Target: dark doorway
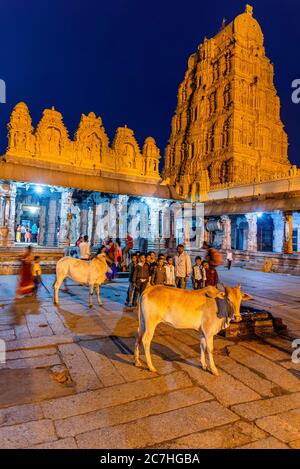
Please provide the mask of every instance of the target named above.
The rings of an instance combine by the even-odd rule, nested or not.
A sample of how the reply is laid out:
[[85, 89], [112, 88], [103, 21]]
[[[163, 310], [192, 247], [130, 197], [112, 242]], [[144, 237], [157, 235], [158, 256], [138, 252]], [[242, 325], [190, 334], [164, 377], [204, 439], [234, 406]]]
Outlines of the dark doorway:
[[258, 214], [257, 219], [257, 250], [264, 252], [273, 252], [273, 238], [274, 226], [272, 217], [268, 214]]

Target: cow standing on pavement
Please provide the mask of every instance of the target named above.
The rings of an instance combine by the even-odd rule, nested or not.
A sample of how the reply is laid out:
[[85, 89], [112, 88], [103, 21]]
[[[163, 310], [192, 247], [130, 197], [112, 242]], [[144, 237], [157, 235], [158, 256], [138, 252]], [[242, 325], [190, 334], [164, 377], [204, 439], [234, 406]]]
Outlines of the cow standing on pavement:
[[138, 316], [139, 321], [134, 354], [136, 367], [142, 365], [139, 358], [139, 345], [143, 342], [147, 364], [150, 371], [156, 372], [151, 359], [150, 346], [157, 325], [162, 322], [179, 329], [193, 329], [200, 332], [201, 365], [203, 369], [207, 369], [205, 354], [207, 350], [210, 370], [214, 375], [219, 375], [213, 357], [213, 338], [220, 330], [228, 327], [231, 320], [241, 321], [240, 309], [241, 301], [251, 299], [250, 295], [241, 292], [240, 284], [235, 287], [224, 286], [225, 291], [223, 293], [213, 286], [194, 291], [158, 286], [149, 286], [142, 295], [139, 303]]
[[100, 296], [100, 285], [106, 280], [106, 273], [111, 271], [107, 263], [106, 254], [102, 253], [97, 255], [94, 259], [90, 261], [82, 260], [70, 257], [64, 257], [57, 262], [56, 269], [56, 280], [54, 286], [54, 304], [58, 305], [59, 303], [58, 295], [59, 289], [64, 279], [69, 278], [82, 285], [86, 284], [89, 285], [90, 291], [90, 296], [89, 307], [93, 307], [93, 291], [96, 290], [98, 303], [101, 307], [102, 303]]

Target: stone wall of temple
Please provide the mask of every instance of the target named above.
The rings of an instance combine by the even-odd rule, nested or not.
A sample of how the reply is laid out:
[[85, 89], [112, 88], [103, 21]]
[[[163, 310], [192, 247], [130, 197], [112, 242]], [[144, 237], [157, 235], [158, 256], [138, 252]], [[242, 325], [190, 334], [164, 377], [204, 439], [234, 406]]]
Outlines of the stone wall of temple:
[[287, 152], [288, 142], [280, 116], [280, 101], [273, 82], [274, 73], [273, 66], [265, 53], [263, 34], [259, 25], [252, 15], [252, 7], [247, 4], [245, 12], [239, 15], [229, 24], [225, 26], [211, 39], [205, 39], [196, 52], [190, 56], [184, 79], [179, 87], [177, 108], [172, 121], [170, 138], [166, 150], [166, 158], [163, 176], [177, 187], [179, 194], [197, 201], [203, 192], [220, 187], [273, 179], [295, 174], [299, 171], [289, 163]]
[[117, 129], [111, 146], [100, 117], [91, 112], [87, 115], [83, 114], [73, 140], [69, 136], [68, 132], [63, 122], [62, 114], [53, 108], [44, 110], [43, 115], [36, 128], [33, 127], [31, 117], [27, 105], [23, 101], [14, 107], [8, 127], [8, 146], [5, 156], [6, 161], [19, 162], [43, 167], [68, 169], [82, 173], [86, 172], [90, 175], [92, 170], [97, 175], [112, 177], [134, 176], [156, 181], [160, 181], [159, 167], [160, 152], [153, 137], [146, 138], [141, 152], [132, 130], [125, 126]]

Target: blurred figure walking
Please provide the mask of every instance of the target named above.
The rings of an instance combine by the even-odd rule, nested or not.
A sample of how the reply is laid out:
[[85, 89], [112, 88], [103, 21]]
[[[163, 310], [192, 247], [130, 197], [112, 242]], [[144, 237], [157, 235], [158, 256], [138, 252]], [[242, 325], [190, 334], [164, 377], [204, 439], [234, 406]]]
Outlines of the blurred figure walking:
[[23, 295], [30, 294], [33, 292], [35, 286], [34, 284], [32, 272], [32, 267], [33, 257], [32, 248], [30, 244], [26, 250], [24, 254], [21, 258], [21, 264], [22, 262], [19, 280], [19, 284], [16, 292], [16, 296], [18, 297]]

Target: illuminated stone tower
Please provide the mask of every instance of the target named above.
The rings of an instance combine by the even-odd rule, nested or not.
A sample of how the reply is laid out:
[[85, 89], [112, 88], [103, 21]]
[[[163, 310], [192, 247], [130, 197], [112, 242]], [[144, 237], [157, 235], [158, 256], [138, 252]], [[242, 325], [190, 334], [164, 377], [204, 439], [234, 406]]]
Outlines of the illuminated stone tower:
[[245, 12], [239, 15], [229, 24], [221, 29], [215, 37], [206, 40], [198, 47], [198, 51], [190, 56], [184, 79], [179, 87], [177, 108], [172, 120], [170, 139], [166, 149], [164, 177], [177, 187], [180, 194], [186, 196], [191, 195], [192, 200], [198, 200], [200, 193], [214, 188], [276, 178], [288, 174], [291, 169], [287, 154], [287, 137], [280, 118], [280, 101], [273, 83], [274, 69], [266, 55], [263, 43], [263, 34], [259, 25], [252, 15], [252, 6], [246, 5]]

